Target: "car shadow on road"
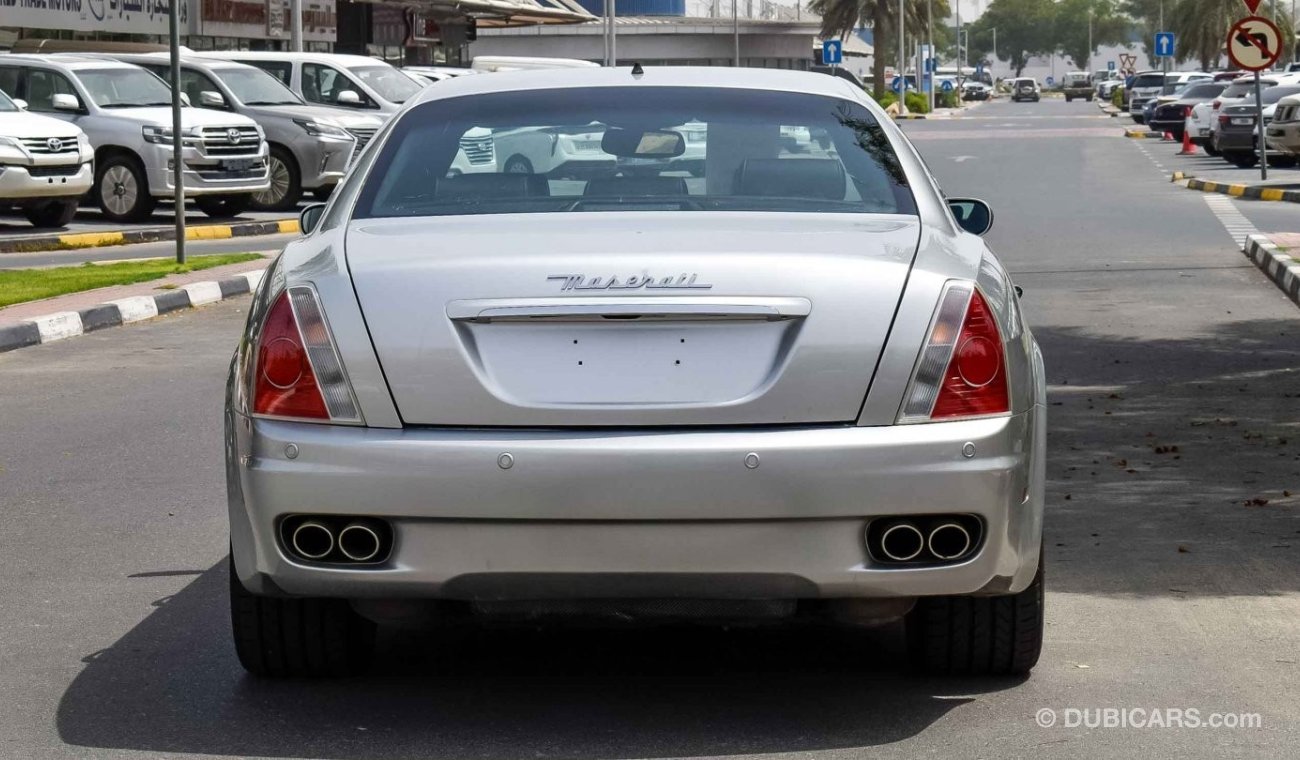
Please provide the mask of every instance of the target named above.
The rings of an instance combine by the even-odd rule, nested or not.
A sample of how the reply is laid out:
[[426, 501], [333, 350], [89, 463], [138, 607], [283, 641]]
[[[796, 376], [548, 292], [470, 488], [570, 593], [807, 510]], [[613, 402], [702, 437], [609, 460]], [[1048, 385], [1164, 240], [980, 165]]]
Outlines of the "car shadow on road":
[[946, 680], [919, 678], [905, 670], [898, 626], [868, 630], [679, 628], [628, 630], [494, 630], [456, 633], [381, 631], [379, 659], [370, 675], [348, 679], [266, 681], [243, 675], [230, 642], [224, 561], [204, 572], [111, 647], [91, 655], [59, 703], [56, 726], [62, 741], [75, 746], [237, 756], [298, 756], [329, 758], [503, 758], [523, 755], [592, 758], [664, 757], [810, 751], [887, 744], [915, 735], [976, 694], [1014, 687], [1015, 679]]

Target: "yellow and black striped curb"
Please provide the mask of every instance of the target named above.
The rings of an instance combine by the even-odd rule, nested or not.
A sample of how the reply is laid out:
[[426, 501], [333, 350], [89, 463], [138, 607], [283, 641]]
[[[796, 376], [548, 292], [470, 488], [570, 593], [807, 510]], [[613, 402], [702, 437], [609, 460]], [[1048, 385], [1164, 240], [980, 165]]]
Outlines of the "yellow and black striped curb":
[[1284, 293], [1295, 305], [1300, 306], [1300, 260], [1287, 254], [1263, 235], [1252, 235], [1247, 238], [1242, 250]]
[[922, 120], [928, 118], [926, 114], [918, 113], [909, 113], [903, 114], [894, 114], [893, 117], [896, 120]]
[[1124, 132], [1126, 137], [1136, 139], [1163, 139], [1163, 133], [1146, 130], [1134, 129], [1128, 129]]
[[1187, 178], [1179, 172], [1174, 174], [1173, 181], [1185, 181], [1185, 185], [1188, 189], [1258, 200], [1300, 203], [1300, 190], [1292, 190], [1274, 187], [1206, 181], [1194, 178]]
[[[92, 248], [176, 240], [175, 226], [142, 229], [80, 233], [0, 239], [0, 253], [11, 253]], [[214, 240], [264, 235], [295, 233], [299, 232], [298, 218], [226, 224], [187, 226], [185, 240]]]

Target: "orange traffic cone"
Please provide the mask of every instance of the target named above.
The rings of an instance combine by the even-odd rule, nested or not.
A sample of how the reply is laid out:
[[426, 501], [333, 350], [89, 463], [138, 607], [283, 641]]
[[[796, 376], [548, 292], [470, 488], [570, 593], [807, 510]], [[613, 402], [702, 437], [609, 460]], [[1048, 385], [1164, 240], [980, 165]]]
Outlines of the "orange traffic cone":
[[1182, 148], [1177, 155], [1196, 155], [1197, 153], [1196, 146], [1191, 141], [1190, 132], [1184, 129], [1183, 134]]

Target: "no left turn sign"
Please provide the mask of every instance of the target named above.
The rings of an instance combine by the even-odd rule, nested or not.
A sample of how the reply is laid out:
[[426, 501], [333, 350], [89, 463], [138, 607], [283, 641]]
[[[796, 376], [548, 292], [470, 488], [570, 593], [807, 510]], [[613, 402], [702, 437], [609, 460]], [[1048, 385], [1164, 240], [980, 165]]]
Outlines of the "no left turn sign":
[[1228, 55], [1232, 63], [1240, 69], [1251, 71], [1260, 71], [1271, 67], [1280, 56], [1282, 45], [1282, 36], [1277, 26], [1267, 19], [1255, 16], [1250, 16], [1236, 22], [1229, 31], [1227, 42]]

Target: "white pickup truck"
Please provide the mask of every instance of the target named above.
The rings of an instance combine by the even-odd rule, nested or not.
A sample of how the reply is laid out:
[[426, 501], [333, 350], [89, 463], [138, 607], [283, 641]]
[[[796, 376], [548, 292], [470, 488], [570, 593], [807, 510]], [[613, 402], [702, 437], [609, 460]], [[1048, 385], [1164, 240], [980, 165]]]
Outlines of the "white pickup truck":
[[93, 186], [93, 150], [84, 132], [75, 126], [24, 111], [22, 102], [15, 102], [0, 90], [0, 209], [18, 208], [35, 227], [63, 227], [75, 216], [80, 198]]

